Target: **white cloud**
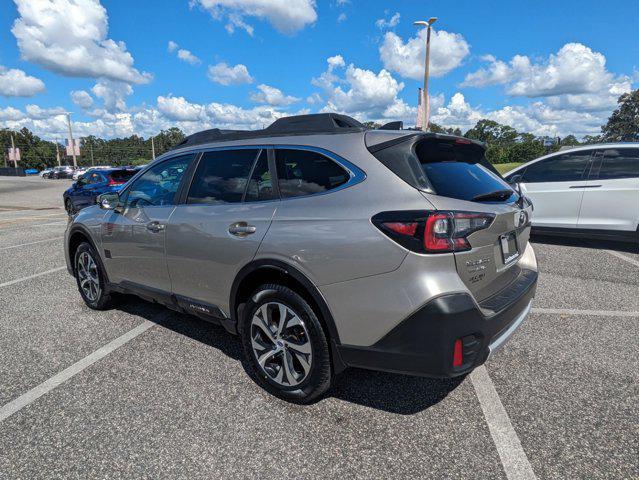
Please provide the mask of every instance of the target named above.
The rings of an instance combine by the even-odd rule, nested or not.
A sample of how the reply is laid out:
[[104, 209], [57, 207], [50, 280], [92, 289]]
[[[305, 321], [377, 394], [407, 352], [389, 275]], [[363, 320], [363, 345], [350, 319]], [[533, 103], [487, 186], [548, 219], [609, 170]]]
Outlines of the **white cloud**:
[[36, 120], [45, 119], [55, 116], [65, 114], [66, 110], [61, 107], [51, 108], [42, 108], [37, 105], [30, 104], [25, 107], [26, 116], [32, 119], [38, 119]]
[[300, 101], [300, 98], [284, 94], [282, 91], [274, 87], [264, 84], [257, 85], [259, 92], [254, 92], [251, 96], [251, 100], [255, 102], [275, 106], [287, 106]]
[[322, 97], [317, 93], [313, 93], [313, 94], [307, 97], [306, 100], [307, 103], [312, 105], [323, 101]]
[[[410, 38], [405, 44], [402, 38], [393, 32], [387, 32], [379, 49], [381, 59], [385, 68], [404, 77], [419, 80], [423, 78], [424, 68], [426, 29], [421, 29], [417, 36]], [[431, 33], [430, 75], [434, 77], [440, 77], [460, 66], [465, 57], [470, 53], [470, 47], [462, 35], [433, 29]]]
[[381, 29], [388, 29], [393, 28], [399, 24], [401, 16], [399, 12], [397, 12], [391, 17], [387, 20], [386, 18], [378, 19], [375, 23], [376, 26]]
[[170, 120], [189, 121], [196, 121], [202, 119], [204, 108], [200, 105], [194, 104], [189, 102], [183, 97], [175, 97], [171, 95], [165, 96], [159, 96], [157, 99], [157, 104], [158, 110]]
[[198, 57], [193, 54], [188, 50], [184, 49], [179, 49], [177, 54], [178, 58], [192, 65], [196, 65], [201, 63], [201, 61]]
[[242, 28], [252, 35], [253, 27], [245, 22], [244, 17], [255, 17], [261, 20], [266, 20], [279, 31], [289, 35], [293, 34], [316, 21], [317, 15], [315, 8], [316, 4], [315, 0], [191, 0], [190, 5], [199, 5], [210, 13], [215, 20], [225, 20], [227, 29], [231, 34], [237, 27]]
[[432, 107], [431, 121], [445, 127], [459, 127], [463, 132], [473, 127], [479, 120], [484, 118], [493, 120], [499, 123], [509, 125], [521, 132], [527, 132], [542, 136], [549, 135], [549, 136], [574, 134], [580, 136], [599, 133], [600, 127], [605, 121], [610, 112], [604, 113], [582, 112], [565, 108], [555, 108], [542, 102], [535, 102], [526, 106], [506, 106], [500, 109], [486, 111], [472, 106], [466, 101], [464, 95], [459, 92], [452, 96], [448, 104]]
[[506, 93], [513, 96], [538, 97], [550, 97], [548, 103], [556, 107], [564, 107], [586, 110], [597, 110], [608, 109], [614, 105], [618, 96], [631, 90], [631, 79], [626, 76], [616, 76], [607, 70], [605, 56], [580, 43], [567, 43], [555, 54], [551, 54], [546, 60], [536, 63], [526, 56], [516, 55], [507, 63], [492, 56], [483, 57], [488, 66], [466, 76], [462, 86], [484, 87], [490, 85], [506, 85]]
[[83, 109], [89, 109], [93, 104], [93, 99], [89, 93], [83, 90], [73, 91], [70, 93], [71, 97], [73, 103]]
[[229, 85], [248, 84], [252, 83], [253, 79], [249, 73], [247, 67], [242, 64], [238, 64], [232, 67], [223, 62], [208, 67], [207, 75], [210, 80], [216, 83], [227, 86]]
[[35, 77], [27, 75], [24, 71], [17, 69], [8, 69], [0, 64], [0, 95], [7, 97], [30, 97], [45, 90], [45, 85], [41, 80]]
[[92, 87], [93, 94], [104, 102], [104, 108], [111, 113], [119, 111], [124, 111], [127, 109], [126, 102], [126, 97], [133, 93], [132, 87], [127, 83], [108, 80], [101, 80]]
[[[403, 100], [398, 98], [399, 92], [404, 88], [404, 84], [395, 80], [389, 72], [383, 69], [377, 73], [370, 70], [361, 69], [351, 64], [345, 67], [344, 59], [338, 55], [327, 59], [328, 67], [319, 77], [312, 80], [313, 84], [323, 89], [326, 103], [321, 111], [336, 111], [355, 116], [363, 120], [407, 120], [414, 116], [416, 109], [407, 105]], [[343, 77], [339, 76], [335, 70], [345, 68]]]
[[180, 48], [178, 44], [173, 41], [168, 41], [167, 51], [170, 53], [177, 51], [176, 56], [181, 60], [192, 65], [196, 65], [201, 63], [201, 61], [198, 57], [188, 50]]
[[0, 108], [0, 121], [14, 121], [21, 120], [25, 118], [25, 114], [21, 111], [13, 107], [9, 106], [4, 108]]
[[337, 18], [337, 22], [340, 23], [341, 23], [347, 20], [347, 16], [346, 13], [342, 12], [342, 14], [341, 12]]
[[77, 77], [104, 78], [138, 84], [150, 82], [152, 75], [135, 69], [133, 56], [128, 52], [124, 43], [107, 38], [108, 28], [107, 12], [98, 0], [15, 0], [20, 17], [13, 23], [12, 32], [16, 39], [23, 59], [37, 64], [44, 68], [63, 75]]

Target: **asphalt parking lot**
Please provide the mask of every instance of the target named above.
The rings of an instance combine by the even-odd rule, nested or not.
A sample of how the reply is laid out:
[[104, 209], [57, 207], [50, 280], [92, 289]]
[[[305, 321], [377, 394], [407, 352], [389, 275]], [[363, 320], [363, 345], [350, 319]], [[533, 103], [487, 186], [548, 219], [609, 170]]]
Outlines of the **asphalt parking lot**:
[[442, 381], [355, 370], [344, 373], [328, 396], [308, 407], [292, 406], [265, 393], [245, 374], [239, 341], [220, 328], [130, 297], [114, 311], [94, 312], [85, 307], [64, 265], [62, 239], [67, 219], [60, 200], [68, 181], [0, 177], [0, 478], [333, 478], [639, 478], [639, 250], [633, 247], [580, 241], [534, 240], [541, 273], [533, 312], [510, 342], [484, 366], [463, 380]]

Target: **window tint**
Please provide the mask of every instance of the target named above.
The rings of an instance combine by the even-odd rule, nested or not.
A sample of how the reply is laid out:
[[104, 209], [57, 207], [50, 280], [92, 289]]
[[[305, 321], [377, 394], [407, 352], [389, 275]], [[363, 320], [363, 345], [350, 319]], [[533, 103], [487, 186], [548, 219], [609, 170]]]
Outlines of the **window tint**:
[[633, 148], [631, 149], [608, 149], [603, 151], [603, 158], [598, 179], [615, 179], [639, 177], [639, 148]]
[[92, 184], [100, 183], [104, 181], [103, 177], [98, 173], [97, 172], [93, 172], [89, 174], [89, 178], [87, 179], [87, 183]]
[[189, 154], [170, 159], [152, 167], [133, 183], [126, 193], [125, 205], [129, 207], [140, 207], [173, 205], [178, 188], [183, 175], [195, 155]]
[[277, 149], [276, 154], [276, 160], [278, 176], [278, 184], [281, 196], [287, 198], [313, 194], [328, 191], [344, 184], [350, 179], [349, 173], [335, 162], [323, 155], [312, 151], [288, 149]]
[[588, 165], [591, 154], [591, 150], [590, 151], [575, 152], [558, 155], [550, 159], [535, 163], [527, 167], [523, 177], [523, 182], [528, 183], [553, 182], [561, 182], [578, 181], [583, 179], [583, 175]]
[[188, 196], [188, 203], [210, 204], [215, 203], [228, 203], [241, 202], [252, 166], [258, 153], [258, 149], [240, 149], [236, 150], [227, 150], [213, 151], [204, 153], [196, 172]]
[[271, 177], [268, 166], [267, 151], [263, 149], [255, 166], [246, 192], [245, 201], [249, 202], [254, 201], [259, 201], [270, 200], [276, 198], [273, 189]]

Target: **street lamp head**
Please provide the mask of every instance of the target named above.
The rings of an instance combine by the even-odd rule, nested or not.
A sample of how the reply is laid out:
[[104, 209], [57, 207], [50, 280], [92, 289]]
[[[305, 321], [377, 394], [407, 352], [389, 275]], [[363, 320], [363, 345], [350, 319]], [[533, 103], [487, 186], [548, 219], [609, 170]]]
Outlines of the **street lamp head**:
[[413, 25], [418, 26], [428, 27], [432, 25], [437, 19], [437, 17], [432, 17], [427, 21], [417, 21], [413, 22]]

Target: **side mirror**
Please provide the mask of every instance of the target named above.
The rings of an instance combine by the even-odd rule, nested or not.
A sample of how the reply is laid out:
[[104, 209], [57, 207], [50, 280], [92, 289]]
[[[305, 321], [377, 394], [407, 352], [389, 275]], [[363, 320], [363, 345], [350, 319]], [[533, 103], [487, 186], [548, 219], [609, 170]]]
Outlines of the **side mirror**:
[[120, 201], [118, 193], [106, 193], [98, 196], [96, 202], [102, 209], [107, 210], [117, 210], [120, 206]]
[[523, 176], [520, 174], [515, 174], [517, 175], [513, 175], [508, 181], [508, 183], [512, 186], [518, 185], [523, 180]]

